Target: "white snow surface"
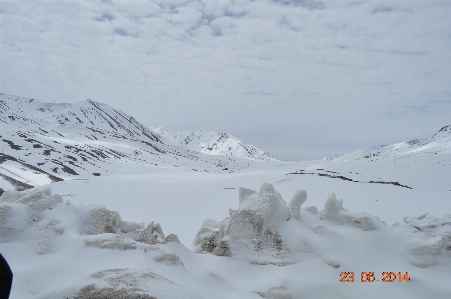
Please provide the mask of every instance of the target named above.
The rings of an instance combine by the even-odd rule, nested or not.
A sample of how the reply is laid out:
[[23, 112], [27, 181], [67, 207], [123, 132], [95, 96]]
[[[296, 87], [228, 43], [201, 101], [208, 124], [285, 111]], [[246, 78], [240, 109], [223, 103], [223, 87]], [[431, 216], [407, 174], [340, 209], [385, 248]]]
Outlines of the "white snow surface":
[[[278, 191], [269, 183], [263, 183], [258, 191], [242, 187], [232, 200], [239, 208], [229, 210], [229, 216], [223, 221], [205, 220], [194, 238], [194, 247], [188, 247], [175, 235], [164, 236], [164, 227], [152, 221], [147, 224], [123, 221], [120, 213], [103, 206], [72, 203], [46, 187], [23, 191], [8, 191], [0, 197], [0, 251], [10, 263], [14, 276], [11, 298], [363, 298], [379, 298], [386, 296], [393, 298], [449, 298], [451, 291], [449, 284], [451, 277], [451, 214], [439, 217], [427, 213], [417, 216], [409, 216], [391, 226], [367, 213], [347, 211], [346, 200], [338, 200], [333, 193], [317, 209], [300, 206], [299, 217], [295, 218]], [[401, 281], [383, 282], [384, 272], [401, 273]], [[374, 272], [375, 282], [361, 282], [361, 272]], [[354, 282], [340, 282], [344, 272], [354, 272]], [[295, 192], [292, 201], [304, 201], [307, 191]], [[195, 226], [188, 222], [178, 221], [177, 226]], [[159, 209], [158, 205], [150, 202], [147, 209]], [[202, 215], [202, 206], [197, 206], [196, 216]], [[403, 280], [407, 272], [409, 280]]]

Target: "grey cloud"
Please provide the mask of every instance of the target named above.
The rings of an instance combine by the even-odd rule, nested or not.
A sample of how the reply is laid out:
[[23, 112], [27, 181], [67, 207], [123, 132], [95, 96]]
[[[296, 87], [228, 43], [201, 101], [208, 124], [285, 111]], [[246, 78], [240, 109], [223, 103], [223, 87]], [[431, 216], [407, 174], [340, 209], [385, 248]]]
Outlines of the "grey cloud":
[[311, 9], [323, 9], [326, 7], [324, 3], [315, 1], [307, 0], [271, 0], [276, 3], [280, 3], [286, 5], [290, 5], [304, 7]]
[[115, 28], [114, 33], [122, 36], [127, 36], [129, 35], [127, 31], [126, 31], [122, 28]]
[[110, 13], [106, 13], [108, 12], [104, 13], [100, 16], [95, 19], [98, 21], [107, 21], [112, 22], [114, 20], [114, 16]]
[[[101, 2], [101, 1], [60, 1], [57, 8], [31, 1], [1, 2], [0, 75], [2, 92], [34, 98], [42, 101], [73, 102], [89, 98], [110, 104], [150, 126], [162, 126], [172, 130], [211, 129], [230, 133], [265, 150], [275, 149], [281, 158], [320, 158], [326, 154], [403, 140], [425, 137], [450, 119], [451, 106], [433, 100], [449, 101], [451, 90], [450, 68], [451, 6], [442, 2], [393, 1], [389, 5], [391, 12], [371, 13], [383, 6], [373, 1], [361, 2], [358, 6], [346, 1], [330, 1], [321, 11], [307, 6], [314, 1], [213, 1], [145, 0]], [[402, 134], [417, 128], [408, 137]]]
[[393, 8], [388, 6], [380, 6], [376, 8], [372, 11], [373, 14], [380, 13], [384, 13], [393, 11]]
[[425, 52], [414, 52], [404, 51], [400, 51], [390, 50], [392, 51], [388, 51], [393, 54], [404, 55], [410, 55], [419, 56], [423, 56], [427, 53]]

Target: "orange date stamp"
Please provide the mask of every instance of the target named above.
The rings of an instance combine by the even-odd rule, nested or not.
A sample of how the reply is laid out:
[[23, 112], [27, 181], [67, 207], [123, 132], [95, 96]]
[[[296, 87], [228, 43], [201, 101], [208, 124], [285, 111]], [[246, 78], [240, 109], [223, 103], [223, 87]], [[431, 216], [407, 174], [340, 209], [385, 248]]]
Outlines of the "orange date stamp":
[[349, 282], [387, 282], [389, 283], [394, 282], [409, 282], [410, 280], [408, 271], [404, 273], [399, 271], [398, 273], [392, 272], [382, 272], [382, 277], [379, 279], [376, 277], [374, 272], [361, 272], [360, 279], [355, 277], [354, 272], [340, 272], [340, 282], [348, 283]]

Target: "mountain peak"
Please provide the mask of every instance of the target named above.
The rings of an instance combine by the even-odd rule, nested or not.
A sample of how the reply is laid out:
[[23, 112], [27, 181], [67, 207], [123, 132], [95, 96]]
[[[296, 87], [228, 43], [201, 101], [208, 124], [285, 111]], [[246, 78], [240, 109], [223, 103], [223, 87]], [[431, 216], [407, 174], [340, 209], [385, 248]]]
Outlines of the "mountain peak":
[[218, 133], [214, 131], [205, 131], [201, 130], [193, 131], [184, 131], [172, 132], [164, 128], [158, 127], [156, 128], [151, 128], [160, 135], [172, 140], [190, 150], [203, 153], [210, 155], [223, 155], [234, 156], [257, 161], [271, 161], [275, 162], [280, 161], [273, 157], [269, 154], [259, 149], [252, 145], [245, 143], [239, 139], [227, 133]]

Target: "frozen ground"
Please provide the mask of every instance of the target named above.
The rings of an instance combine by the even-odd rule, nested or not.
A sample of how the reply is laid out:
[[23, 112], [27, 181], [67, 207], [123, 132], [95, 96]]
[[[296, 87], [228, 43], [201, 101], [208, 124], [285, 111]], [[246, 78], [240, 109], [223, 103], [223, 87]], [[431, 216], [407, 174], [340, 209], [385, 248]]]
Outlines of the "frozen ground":
[[[57, 182], [20, 193], [8, 192], [0, 198], [0, 251], [10, 263], [15, 275], [11, 298], [351, 298], [427, 298], [451, 298], [451, 260], [451, 199], [448, 155], [424, 155], [415, 160], [361, 162], [316, 161], [301, 163], [283, 163], [269, 167], [235, 173], [203, 173], [186, 170], [155, 169], [152, 173], [95, 177], [89, 179]], [[297, 217], [289, 201], [298, 189], [306, 189], [308, 196]], [[361, 272], [374, 272], [375, 282], [361, 282]], [[384, 271], [397, 274], [395, 282], [382, 282]], [[354, 272], [354, 282], [339, 282], [351, 277], [341, 272]], [[240, 192], [240, 187], [254, 189], [257, 193], [249, 191]], [[397, 181], [400, 185], [376, 183]], [[272, 183], [261, 189], [263, 182]]]

